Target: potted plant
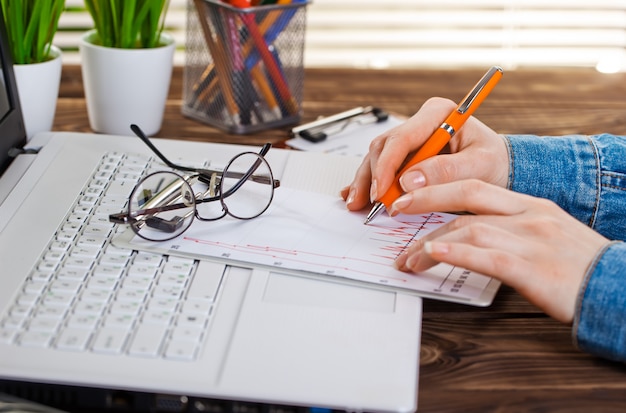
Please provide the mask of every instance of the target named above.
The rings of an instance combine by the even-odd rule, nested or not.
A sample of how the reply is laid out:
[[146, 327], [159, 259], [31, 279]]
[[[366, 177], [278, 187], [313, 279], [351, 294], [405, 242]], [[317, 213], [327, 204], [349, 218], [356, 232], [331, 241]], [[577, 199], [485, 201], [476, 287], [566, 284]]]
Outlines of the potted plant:
[[121, 135], [131, 135], [130, 124], [138, 124], [149, 136], [160, 131], [173, 65], [174, 41], [172, 37], [163, 31], [165, 15], [169, 5], [169, 0], [85, 0], [85, 5], [94, 22], [94, 28], [83, 35], [79, 46], [82, 63], [82, 73], [89, 119], [91, 128], [97, 132]]
[[7, 29], [8, 40], [14, 65], [14, 71], [28, 140], [37, 132], [51, 130], [53, 124], [61, 76], [62, 63], [60, 50], [52, 44], [54, 36], [57, 30], [59, 19], [65, 7], [65, 0], [32, 0], [28, 1], [0, 0], [2, 11]]

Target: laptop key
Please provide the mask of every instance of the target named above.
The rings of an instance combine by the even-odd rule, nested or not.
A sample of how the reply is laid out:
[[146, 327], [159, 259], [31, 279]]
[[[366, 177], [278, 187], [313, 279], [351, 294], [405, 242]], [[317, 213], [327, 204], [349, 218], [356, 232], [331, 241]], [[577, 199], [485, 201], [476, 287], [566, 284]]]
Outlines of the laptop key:
[[50, 286], [50, 291], [63, 291], [72, 293], [76, 293], [80, 288], [82, 284], [80, 281], [69, 279], [55, 279]]
[[70, 327], [84, 329], [91, 331], [95, 328], [99, 320], [99, 314], [95, 313], [75, 313], [68, 319], [67, 324]]
[[157, 285], [153, 291], [154, 297], [160, 297], [177, 299], [181, 298], [185, 286], [177, 285]]
[[64, 267], [57, 272], [56, 279], [65, 279], [84, 280], [88, 273], [88, 269], [84, 268], [79, 268], [75, 267], [75, 268]]
[[146, 267], [154, 268], [158, 268], [161, 264], [163, 257], [160, 255], [153, 254], [140, 252], [135, 256], [134, 263], [136, 265], [140, 265]]
[[45, 317], [57, 319], [62, 320], [66, 313], [66, 309], [62, 307], [54, 306], [39, 306], [36, 310], [36, 317], [40, 318]]
[[106, 327], [124, 329], [125, 331], [129, 331], [133, 325], [135, 320], [135, 316], [131, 314], [111, 314], [105, 318], [104, 324]]
[[32, 347], [45, 347], [49, 345], [53, 336], [53, 333], [49, 331], [33, 331], [29, 330], [19, 335], [19, 341], [21, 345]]
[[209, 314], [211, 310], [212, 302], [211, 300], [195, 299], [187, 299], [184, 303], [182, 309], [182, 314], [194, 314], [198, 313], [203, 314]]
[[141, 308], [141, 301], [121, 300], [117, 300], [113, 302], [109, 309], [109, 313], [112, 315], [130, 315], [134, 316], [138, 314], [138, 313]]
[[124, 347], [128, 334], [128, 330], [119, 328], [102, 328], [97, 335], [92, 347], [93, 352], [113, 354], [121, 353]]
[[91, 259], [95, 259], [98, 255], [100, 251], [98, 248], [90, 246], [84, 246], [80, 247], [76, 247], [72, 250], [71, 255], [75, 257], [83, 257]]
[[65, 328], [60, 334], [56, 344], [56, 347], [63, 350], [71, 350], [80, 351], [85, 349], [90, 338], [92, 333], [90, 329], [74, 328]]
[[71, 304], [73, 300], [75, 295], [73, 293], [69, 293], [64, 291], [49, 291], [44, 294], [43, 299], [43, 303], [46, 305], [52, 305], [63, 306], [67, 307]]
[[115, 287], [118, 282], [118, 276], [102, 275], [93, 275], [88, 281], [87, 288], [94, 289], [101, 289], [109, 291], [113, 291]]
[[80, 314], [94, 314], [98, 315], [102, 313], [106, 306], [106, 302], [89, 301], [81, 300], [75, 305], [74, 312]]
[[28, 326], [28, 330], [31, 331], [54, 332], [59, 326], [60, 322], [58, 319], [48, 318], [42, 318], [36, 317], [30, 321]]
[[167, 327], [162, 325], [154, 324], [144, 324], [139, 326], [136, 331], [129, 348], [129, 354], [134, 355], [156, 357], [159, 353], [161, 346], [167, 332]]
[[182, 340], [172, 340], [168, 345], [165, 353], [165, 357], [169, 359], [186, 360], [193, 360], [198, 346], [196, 342], [192, 341]]
[[108, 301], [112, 294], [112, 291], [110, 290], [99, 288], [87, 287], [83, 292], [80, 297], [80, 301], [93, 302], [104, 303]]
[[123, 288], [117, 293], [116, 300], [120, 302], [125, 302], [134, 303], [135, 305], [143, 303], [145, 299], [147, 294], [145, 290], [130, 288]]
[[93, 261], [87, 258], [78, 256], [77, 257], [71, 256], [65, 261], [65, 267], [74, 268], [79, 268], [88, 269], [92, 267]]
[[156, 324], [168, 326], [169, 325], [173, 317], [172, 311], [155, 309], [150, 309], [145, 312], [142, 318], [142, 323]]
[[175, 259], [170, 257], [167, 262], [164, 266], [163, 271], [164, 274], [177, 274], [187, 276], [190, 274], [193, 269], [193, 260]]
[[200, 327], [194, 326], [186, 326], [178, 326], [173, 330], [172, 335], [172, 341], [184, 341], [199, 342], [204, 330]]
[[225, 266], [223, 264], [204, 261], [200, 261], [193, 280], [187, 292], [187, 298], [196, 298], [214, 300], [221, 281]]
[[178, 297], [173, 298], [169, 297], [153, 297], [148, 304], [148, 310], [157, 311], [165, 311], [174, 312], [177, 307], [179, 303]]
[[31, 306], [37, 302], [39, 298], [39, 294], [26, 292], [24, 292], [17, 298], [17, 303], [22, 305]]
[[3, 327], [1, 328], [0, 329], [0, 343], [3, 343], [8, 344], [12, 343], [15, 337], [16, 337], [19, 330], [15, 328], [11, 328]]
[[129, 258], [127, 255], [123, 255], [119, 254], [111, 253], [107, 250], [107, 252], [102, 256], [100, 260], [100, 264], [103, 265], [118, 267], [123, 268], [127, 265]]
[[206, 324], [208, 319], [208, 314], [194, 313], [189, 314], [183, 313], [178, 317], [177, 325], [180, 326], [202, 330]]
[[138, 265], [134, 265], [128, 269], [128, 277], [136, 277], [134, 276], [143, 277], [147, 277], [154, 278], [157, 274], [157, 268], [149, 266]]
[[43, 260], [47, 262], [56, 263], [60, 262], [63, 258], [65, 254], [65, 252], [64, 251], [54, 250], [50, 250], [44, 254]]
[[93, 273], [93, 277], [114, 278], [116, 279], [121, 277], [123, 273], [124, 269], [123, 267], [112, 265], [104, 265], [100, 264], [95, 267]]
[[28, 319], [26, 314], [21, 314], [12, 314], [4, 318], [2, 324], [3, 328], [16, 329], [20, 328], [26, 324], [26, 320]]
[[38, 294], [38, 295], [42, 293], [47, 286], [47, 282], [44, 282], [40, 280], [34, 279], [30, 278], [32, 279], [27, 280], [27, 281], [23, 289], [25, 293]]
[[135, 185], [135, 182], [124, 180], [112, 180], [107, 190], [107, 194], [110, 194], [114, 196], [120, 195], [125, 197], [124, 203], [132, 191]]

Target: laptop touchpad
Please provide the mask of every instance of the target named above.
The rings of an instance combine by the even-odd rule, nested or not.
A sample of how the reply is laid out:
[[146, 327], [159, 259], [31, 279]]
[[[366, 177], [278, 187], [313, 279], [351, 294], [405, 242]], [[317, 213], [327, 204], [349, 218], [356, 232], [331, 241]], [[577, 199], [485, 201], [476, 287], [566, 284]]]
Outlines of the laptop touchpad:
[[394, 292], [381, 290], [353, 285], [347, 285], [332, 281], [320, 280], [270, 272], [262, 301], [274, 303], [344, 309], [361, 310], [390, 313], [394, 312], [396, 296]]

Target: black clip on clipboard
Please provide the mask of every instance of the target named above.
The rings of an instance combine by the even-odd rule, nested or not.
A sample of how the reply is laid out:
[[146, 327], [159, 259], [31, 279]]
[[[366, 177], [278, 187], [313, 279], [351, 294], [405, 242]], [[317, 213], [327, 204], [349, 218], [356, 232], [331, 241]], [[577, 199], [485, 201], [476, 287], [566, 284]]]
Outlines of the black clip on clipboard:
[[330, 135], [338, 133], [342, 131], [351, 124], [356, 123], [362, 125], [386, 121], [389, 117], [388, 113], [377, 107], [368, 106], [366, 107], [359, 107], [327, 117], [324, 117], [315, 121], [292, 128], [291, 132], [293, 136], [299, 136], [308, 141], [314, 143], [322, 142]]

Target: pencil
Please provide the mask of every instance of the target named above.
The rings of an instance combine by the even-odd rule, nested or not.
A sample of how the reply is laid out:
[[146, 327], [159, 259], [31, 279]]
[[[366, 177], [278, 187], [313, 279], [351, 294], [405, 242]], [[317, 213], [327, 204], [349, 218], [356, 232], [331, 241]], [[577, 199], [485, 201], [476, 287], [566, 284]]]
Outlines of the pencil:
[[260, 67], [258, 65], [253, 67], [250, 71], [250, 73], [260, 92], [263, 96], [270, 110], [275, 116], [275, 117], [280, 118], [282, 114], [273, 92], [270, 86], [268, 85], [267, 80]]
[[199, 19], [205, 40], [215, 64], [216, 75], [229, 112], [232, 118], [234, 123], [239, 124], [239, 116], [237, 103], [235, 99], [229, 75], [230, 71], [226, 59], [227, 57], [219, 38], [215, 42], [213, 39], [213, 34], [210, 26], [205, 17], [213, 14], [207, 8], [207, 4], [200, 0], [194, 0], [198, 14]]
[[256, 23], [253, 15], [244, 13], [241, 17], [244, 23], [247, 27], [256, 47], [256, 50], [260, 53], [262, 61], [265, 65], [270, 77], [277, 87], [279, 95], [283, 102], [285, 102], [290, 113], [294, 114], [298, 112], [298, 105], [292, 97], [287, 84], [280, 70], [276, 61], [262, 35], [257, 24]]

